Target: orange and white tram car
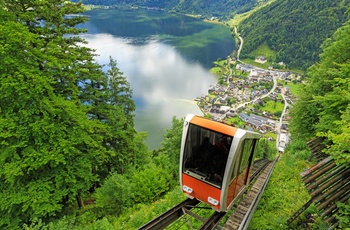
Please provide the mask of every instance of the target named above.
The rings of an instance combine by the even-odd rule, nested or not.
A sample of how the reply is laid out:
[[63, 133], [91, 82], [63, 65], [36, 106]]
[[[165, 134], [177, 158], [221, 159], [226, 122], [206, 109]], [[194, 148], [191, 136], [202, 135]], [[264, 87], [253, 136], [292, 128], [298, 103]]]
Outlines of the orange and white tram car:
[[261, 135], [254, 132], [241, 129], [235, 127], [198, 116], [190, 114], [185, 117], [183, 129], [180, 158], [180, 185], [182, 190], [188, 197], [197, 199], [210, 205], [215, 211], [224, 212], [230, 210], [234, 203], [236, 198], [243, 194], [249, 184], [249, 180], [254, 157], [254, 153], [256, 145]]

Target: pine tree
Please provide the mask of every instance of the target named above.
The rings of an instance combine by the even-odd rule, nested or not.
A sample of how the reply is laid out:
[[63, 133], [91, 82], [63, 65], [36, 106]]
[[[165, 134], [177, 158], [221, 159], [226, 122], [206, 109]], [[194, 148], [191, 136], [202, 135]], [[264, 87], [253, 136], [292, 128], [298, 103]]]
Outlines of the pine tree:
[[[82, 32], [74, 26], [86, 19], [79, 17], [69, 17], [65, 14], [73, 14], [83, 11], [81, 5], [62, 1], [43, 0], [39, 1], [9, 1], [2, 2], [0, 9], [0, 81], [0, 100], [0, 167], [0, 227], [13, 229], [24, 223], [28, 223], [35, 218], [46, 220], [61, 213], [65, 208], [76, 202], [81, 206], [83, 195], [95, 184], [103, 178], [96, 171], [116, 155], [115, 151], [106, 147], [106, 138], [112, 135], [111, 126], [105, 119], [99, 116], [103, 114], [97, 108], [98, 101], [104, 101], [106, 108], [108, 101], [108, 80], [101, 68], [94, 60], [94, 55], [91, 50], [81, 45], [82, 39], [73, 35]], [[114, 121], [125, 120], [123, 113], [113, 113]]]

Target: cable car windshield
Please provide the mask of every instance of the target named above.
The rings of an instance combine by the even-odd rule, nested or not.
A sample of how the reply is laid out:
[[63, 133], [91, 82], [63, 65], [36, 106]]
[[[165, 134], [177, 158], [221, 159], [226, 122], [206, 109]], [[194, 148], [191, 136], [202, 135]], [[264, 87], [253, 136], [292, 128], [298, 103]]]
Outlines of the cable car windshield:
[[227, 160], [232, 141], [232, 136], [213, 131], [190, 123], [187, 135], [183, 159], [183, 172], [198, 179], [217, 187], [221, 188]]

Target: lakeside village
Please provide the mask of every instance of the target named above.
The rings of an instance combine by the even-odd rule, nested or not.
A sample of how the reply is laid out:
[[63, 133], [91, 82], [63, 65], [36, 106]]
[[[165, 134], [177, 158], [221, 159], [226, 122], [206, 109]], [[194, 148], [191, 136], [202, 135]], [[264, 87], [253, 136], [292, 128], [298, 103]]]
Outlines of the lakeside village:
[[[230, 70], [224, 72], [228, 72], [231, 74], [223, 74], [216, 85], [212, 86], [208, 89], [208, 94], [195, 99], [198, 105], [204, 114], [211, 117], [211, 119], [223, 122], [241, 128], [258, 131], [268, 137], [268, 141], [272, 141], [276, 140], [276, 146], [279, 152], [284, 152], [285, 147], [289, 144], [288, 122], [290, 118], [288, 114], [291, 107], [296, 98], [292, 93], [289, 85], [301, 83], [301, 77], [294, 73], [275, 70], [271, 67], [267, 70], [255, 67], [251, 65], [239, 63], [237, 65], [235, 58], [230, 58], [225, 62], [229, 62]], [[261, 55], [255, 61], [261, 63], [265, 60]]]

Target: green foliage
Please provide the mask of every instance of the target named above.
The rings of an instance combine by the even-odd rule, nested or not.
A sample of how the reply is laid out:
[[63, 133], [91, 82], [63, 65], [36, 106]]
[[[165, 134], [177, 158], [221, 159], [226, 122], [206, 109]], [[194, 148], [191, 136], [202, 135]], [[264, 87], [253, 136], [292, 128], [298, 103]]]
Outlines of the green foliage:
[[[264, 193], [255, 212], [249, 227], [251, 229], [289, 229], [286, 225], [287, 219], [303, 205], [309, 198], [307, 191], [304, 187], [299, 174], [306, 168], [310, 167], [310, 163], [307, 163], [303, 160], [298, 158], [298, 154], [288, 151], [281, 156], [275, 167]], [[293, 146], [293, 143], [289, 144]], [[292, 229], [296, 229], [294, 226]]]
[[324, 0], [320, 2], [316, 0], [305, 1], [299, 0], [285, 0], [281, 1], [275, 1], [269, 5], [254, 13], [248, 18], [240, 23], [239, 27], [244, 41], [244, 46], [241, 55], [241, 59], [243, 59], [262, 44], [267, 44], [270, 49], [276, 52], [276, 62], [282, 61], [287, 64], [289, 68], [299, 68], [306, 69], [318, 60], [318, 56], [321, 52], [320, 47], [324, 40], [332, 35], [336, 29], [344, 23], [347, 19], [345, 12], [349, 6], [349, 1], [335, 0]]
[[30, 28], [24, 26], [20, 23], [9, 21], [1, 21], [1, 36], [6, 36], [6, 39], [1, 39], [1, 59], [4, 60], [1, 65], [1, 100], [0, 108], [1, 112], [0, 125], [2, 131], [0, 135], [0, 164], [2, 169], [0, 173], [1, 188], [0, 193], [1, 204], [0, 209], [1, 217], [0, 226], [7, 226], [13, 228], [21, 222], [27, 222], [36, 217], [51, 217], [62, 211], [63, 206], [72, 201], [84, 191], [88, 189], [96, 178], [92, 173], [93, 159], [105, 152], [100, 146], [101, 138], [93, 135], [93, 130], [103, 132], [105, 128], [99, 122], [88, 119], [84, 106], [75, 99], [66, 100], [64, 95], [55, 94], [55, 88], [53, 74], [42, 70], [42, 60], [58, 60], [55, 56], [39, 52], [45, 43], [38, 35], [30, 32]]
[[166, 133], [164, 135], [164, 139], [162, 143], [162, 148], [159, 150], [158, 157], [154, 160], [159, 163], [156, 165], [160, 165], [167, 170], [167, 171], [172, 177], [171, 179], [172, 183], [176, 183], [178, 180], [178, 173], [180, 154], [181, 148], [181, 144], [183, 125], [184, 119], [178, 119], [174, 116], [172, 119], [172, 125], [170, 129], [166, 129]]
[[[258, 1], [254, 0], [234, 0], [227, 1], [223, 0], [209, 1], [211, 0], [200, 1], [192, 0], [182, 1], [166, 0], [168, 1], [160, 0], [96, 0], [83, 0], [82, 2], [85, 4], [104, 5], [121, 7], [130, 6], [151, 7], [164, 9], [179, 12], [190, 14], [201, 15], [205, 17], [211, 17], [212, 15], [216, 16], [225, 17], [232, 14], [245, 12], [251, 9], [256, 5]], [[78, 0], [74, 0], [73, 2], [79, 2]]]
[[[333, 150], [328, 151], [331, 153], [336, 150], [334, 155], [342, 156], [341, 151], [349, 150], [349, 146], [346, 145], [348, 138], [346, 134], [347, 130], [342, 128], [348, 123], [347, 112], [349, 105], [349, 78], [348, 73], [350, 67], [348, 63], [350, 56], [346, 50], [348, 49], [350, 37], [349, 36], [350, 26], [347, 22], [344, 26], [338, 29], [332, 38], [327, 40], [322, 47], [324, 51], [321, 56], [321, 62], [313, 66], [308, 70], [309, 78], [309, 84], [305, 86], [300, 91], [299, 99], [292, 110], [291, 130], [295, 136], [299, 136], [303, 138], [313, 136], [317, 133], [324, 136], [328, 136], [329, 139], [335, 140]], [[338, 135], [340, 139], [336, 140]]]
[[271, 147], [269, 144], [267, 139], [263, 138], [261, 139], [260, 139], [256, 148], [255, 157], [257, 159], [264, 158], [272, 160], [275, 157], [276, 153], [276, 149]]
[[305, 140], [310, 139], [314, 136], [316, 131], [315, 126], [318, 122], [319, 119], [317, 115], [319, 106], [313, 99], [309, 88], [305, 85], [301, 87], [298, 101], [294, 104], [291, 113], [290, 130], [295, 139], [300, 139]]
[[[0, 97], [0, 165], [2, 169], [0, 173], [0, 228], [16, 229], [23, 224], [30, 224], [36, 220], [47, 222], [64, 214], [76, 206], [83, 206], [83, 197], [87, 197], [111, 172], [125, 173], [130, 168], [141, 168], [151, 157], [144, 142], [145, 134], [136, 134], [133, 124], [135, 105], [131, 98], [132, 92], [125, 78], [116, 66], [116, 62], [111, 58], [108, 73], [103, 72], [101, 66], [95, 63], [93, 51], [81, 45], [82, 39], [77, 36], [69, 36], [85, 31], [74, 27], [87, 19], [79, 16], [70, 17], [65, 14], [77, 14], [83, 11], [81, 4], [74, 4], [67, 1], [43, 0], [45, 1], [5, 1], [0, 10], [0, 57], [2, 61], [0, 65], [0, 88], [2, 93]], [[81, 218], [95, 216], [93, 212], [86, 211]], [[119, 186], [126, 184], [121, 180]]]
[[130, 181], [126, 177], [119, 174], [113, 173], [106, 179], [101, 187], [97, 189], [94, 195], [96, 200], [95, 207], [99, 209], [99, 213], [104, 215], [109, 214], [116, 214], [118, 215], [122, 213], [124, 209], [131, 206], [132, 198], [131, 194]]
[[328, 139], [332, 141], [333, 144], [326, 150], [326, 153], [332, 155], [335, 160], [336, 160], [338, 164], [345, 164], [349, 166], [350, 164], [350, 158], [349, 154], [350, 148], [350, 132], [349, 128], [350, 120], [350, 106], [349, 104], [346, 110], [341, 117], [340, 121], [335, 122], [335, 125], [337, 129], [330, 130], [326, 135]]
[[152, 202], [158, 199], [167, 192], [168, 192], [170, 187], [170, 183], [172, 179], [170, 174], [162, 168], [158, 167], [152, 163], [146, 168], [142, 171], [135, 173], [131, 180], [132, 182], [131, 187], [132, 185], [131, 191], [132, 189], [133, 199], [134, 203], [143, 203]]
[[98, 220], [94, 223], [93, 228], [95, 230], [114, 230], [115, 228], [109, 221], [108, 219], [104, 217], [103, 219], [99, 220]]
[[130, 229], [136, 229], [143, 225], [152, 219], [156, 217], [167, 210], [185, 199], [185, 197], [178, 187], [166, 194], [163, 198], [152, 204], [134, 206], [134, 208], [130, 209], [122, 215], [113, 221], [115, 228], [119, 230]]
[[[320, 62], [309, 68], [308, 72], [309, 76], [309, 84], [305, 85], [302, 91], [300, 90], [300, 97], [292, 111], [292, 121], [289, 126], [294, 139], [305, 138], [312, 137], [316, 135], [322, 136], [327, 138], [329, 143], [333, 143], [324, 151], [334, 158], [337, 164], [350, 165], [350, 159], [349, 155], [350, 147], [350, 133], [349, 129], [350, 117], [350, 96], [349, 92], [350, 86], [349, 74], [350, 68], [349, 62], [350, 58], [349, 50], [350, 40], [350, 24], [347, 22], [335, 32], [333, 36], [325, 41], [322, 47], [323, 52], [320, 56]], [[338, 215], [342, 223], [349, 223], [349, 215]], [[306, 154], [299, 154], [305, 156], [306, 159]], [[346, 209], [343, 214], [346, 214]]]
[[340, 215], [335, 215], [339, 223], [338, 227], [341, 229], [345, 229], [349, 227], [350, 225], [350, 217], [349, 219], [350, 213], [350, 200], [349, 200], [345, 203], [337, 203], [337, 208], [338, 206]]

